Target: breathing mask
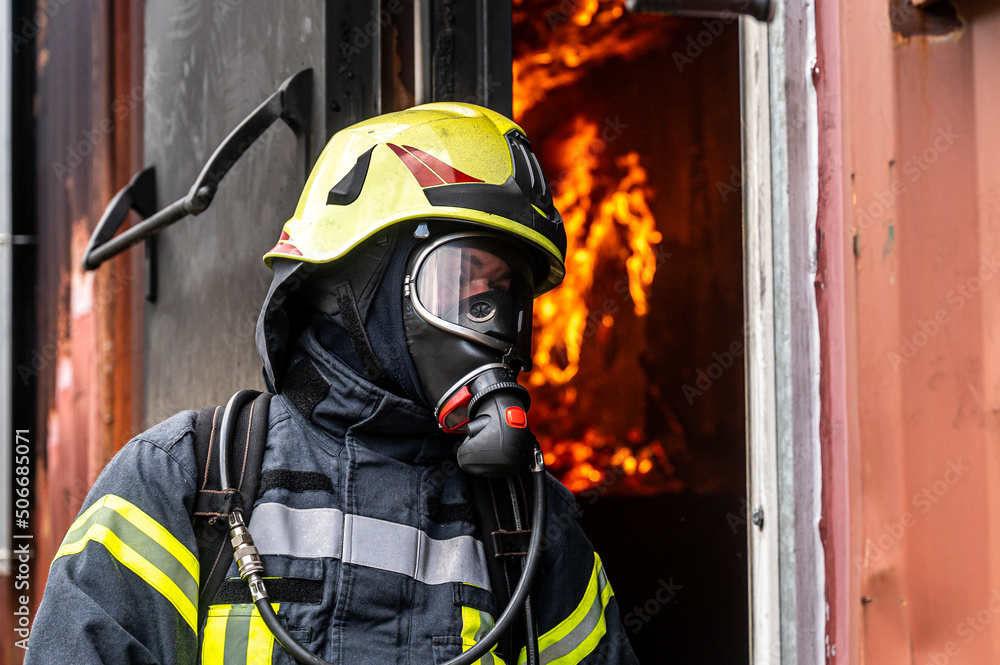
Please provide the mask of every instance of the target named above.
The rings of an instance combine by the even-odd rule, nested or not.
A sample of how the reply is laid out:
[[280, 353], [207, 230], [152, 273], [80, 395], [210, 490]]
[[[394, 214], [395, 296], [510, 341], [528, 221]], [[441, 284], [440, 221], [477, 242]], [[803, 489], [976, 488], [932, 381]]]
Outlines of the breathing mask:
[[519, 372], [530, 370], [530, 341], [536, 268], [529, 255], [516, 241], [489, 231], [470, 230], [438, 236], [417, 247], [411, 255], [404, 284], [404, 325], [408, 347], [425, 395], [444, 432], [469, 434], [458, 452], [458, 461], [464, 470], [479, 475], [505, 475], [522, 472], [532, 464], [535, 442], [527, 426], [528, 391], [516, 382]]

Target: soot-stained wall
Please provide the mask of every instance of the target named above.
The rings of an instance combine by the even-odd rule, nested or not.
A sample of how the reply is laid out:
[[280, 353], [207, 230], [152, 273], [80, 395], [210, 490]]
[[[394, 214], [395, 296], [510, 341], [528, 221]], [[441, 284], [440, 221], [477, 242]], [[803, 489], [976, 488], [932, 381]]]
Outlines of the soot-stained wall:
[[[305, 179], [303, 156], [292, 131], [279, 120], [249, 150], [223, 180], [211, 207], [202, 215], [185, 219], [158, 234], [157, 301], [146, 305], [146, 426], [151, 425], [178, 411], [223, 402], [238, 388], [263, 388], [254, 336], [256, 317], [270, 281], [270, 272], [261, 261], [262, 254], [276, 242], [282, 225], [292, 215]], [[213, 151], [232, 129], [291, 74], [309, 66], [314, 69], [313, 117], [325, 118], [323, 63], [325, 58], [324, 0], [307, 0], [295, 3], [269, 3], [241, 0], [207, 3], [174, 0], [146, 5], [145, 163], [157, 168], [159, 205], [167, 204], [185, 195]], [[317, 156], [325, 138], [324, 131], [314, 131], [312, 156]]]

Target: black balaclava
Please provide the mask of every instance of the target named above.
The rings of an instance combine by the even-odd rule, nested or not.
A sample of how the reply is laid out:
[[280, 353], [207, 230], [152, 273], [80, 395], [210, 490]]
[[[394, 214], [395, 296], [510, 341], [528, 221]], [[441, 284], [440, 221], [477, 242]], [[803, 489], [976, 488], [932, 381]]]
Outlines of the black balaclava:
[[[420, 240], [414, 237], [411, 228], [407, 225], [400, 229], [392, 251], [385, 257], [381, 279], [365, 315], [364, 326], [372, 348], [387, 376], [380, 386], [398, 395], [429, 407], [421, 389], [418, 377], [407, 347], [403, 321], [403, 283], [409, 255]], [[321, 346], [351, 368], [360, 376], [365, 376], [365, 370], [349, 333], [331, 317], [317, 310], [313, 310], [311, 324]], [[328, 279], [336, 280], [337, 273], [333, 273]]]

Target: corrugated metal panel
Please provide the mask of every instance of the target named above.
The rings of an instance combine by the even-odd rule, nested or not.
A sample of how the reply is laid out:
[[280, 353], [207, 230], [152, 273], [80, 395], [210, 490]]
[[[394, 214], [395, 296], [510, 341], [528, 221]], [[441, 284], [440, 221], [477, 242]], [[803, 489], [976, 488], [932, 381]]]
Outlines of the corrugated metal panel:
[[[27, 157], [19, 168], [35, 167], [38, 228], [38, 279], [36, 284], [23, 276], [16, 286], [37, 298], [38, 333], [16, 369], [23, 390], [38, 389], [38, 423], [29, 432], [34, 445], [31, 529], [34, 535], [29, 596], [37, 604], [51, 558], [99, 470], [136, 429], [132, 402], [136, 322], [126, 306], [141, 289], [141, 274], [129, 257], [121, 257], [96, 273], [83, 273], [80, 264], [87, 239], [113, 189], [136, 164], [132, 131], [135, 111], [133, 77], [141, 67], [141, 36], [136, 45], [134, 25], [141, 20], [142, 0], [83, 0], [79, 2], [49, 4], [34, 12], [17, 5], [24, 14], [11, 36], [21, 48], [35, 47], [36, 98], [16, 99], [16, 104], [35, 113], [34, 159]], [[1, 657], [7, 662], [19, 662], [24, 653], [7, 640]], [[8, 596], [3, 616], [10, 617], [16, 605]]]
[[[849, 239], [839, 256], [831, 246], [826, 259], [847, 264], [842, 287], [834, 280], [828, 298], [842, 301], [843, 315], [830, 302], [821, 312], [828, 325], [824, 343], [842, 349], [847, 369], [826, 374], [826, 389], [836, 393], [826, 404], [825, 415], [847, 427], [833, 430], [825, 442], [838, 470], [828, 476], [829, 535], [836, 538], [836, 634], [857, 644], [838, 643], [836, 662], [990, 663], [1000, 659], [999, 601], [992, 595], [1000, 586], [1000, 463], [997, 409], [1000, 395], [996, 331], [1000, 310], [1000, 265], [995, 258], [1000, 248], [1000, 168], [995, 160], [1000, 141], [995, 119], [1000, 93], [1000, 13], [984, 2], [961, 3], [958, 13], [966, 24], [957, 30], [944, 13], [900, 19], [892, 6], [844, 0], [839, 11], [822, 12], [819, 29], [843, 56], [842, 67], [829, 72], [841, 78], [819, 110], [842, 116], [843, 140], [827, 144], [843, 152], [842, 169], [826, 167], [824, 173], [841, 181], [846, 196], [820, 201], [831, 215], [823, 231]], [[841, 226], [832, 219], [847, 195]]]

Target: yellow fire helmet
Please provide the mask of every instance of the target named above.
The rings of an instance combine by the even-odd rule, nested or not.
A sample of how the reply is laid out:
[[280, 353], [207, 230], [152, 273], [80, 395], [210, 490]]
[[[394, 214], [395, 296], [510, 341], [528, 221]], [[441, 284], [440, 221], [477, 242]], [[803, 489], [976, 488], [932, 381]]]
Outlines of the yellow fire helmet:
[[473, 104], [448, 102], [427, 104], [366, 120], [336, 133], [324, 149], [309, 176], [293, 217], [285, 224], [278, 243], [263, 257], [268, 267], [278, 257], [316, 264], [335, 262], [367, 238], [398, 223], [418, 219], [439, 219], [485, 226], [519, 238], [536, 251], [549, 272], [536, 281], [535, 296], [554, 288], [563, 279], [566, 238], [560, 214], [554, 207], [549, 186], [521, 128], [501, 114]]

